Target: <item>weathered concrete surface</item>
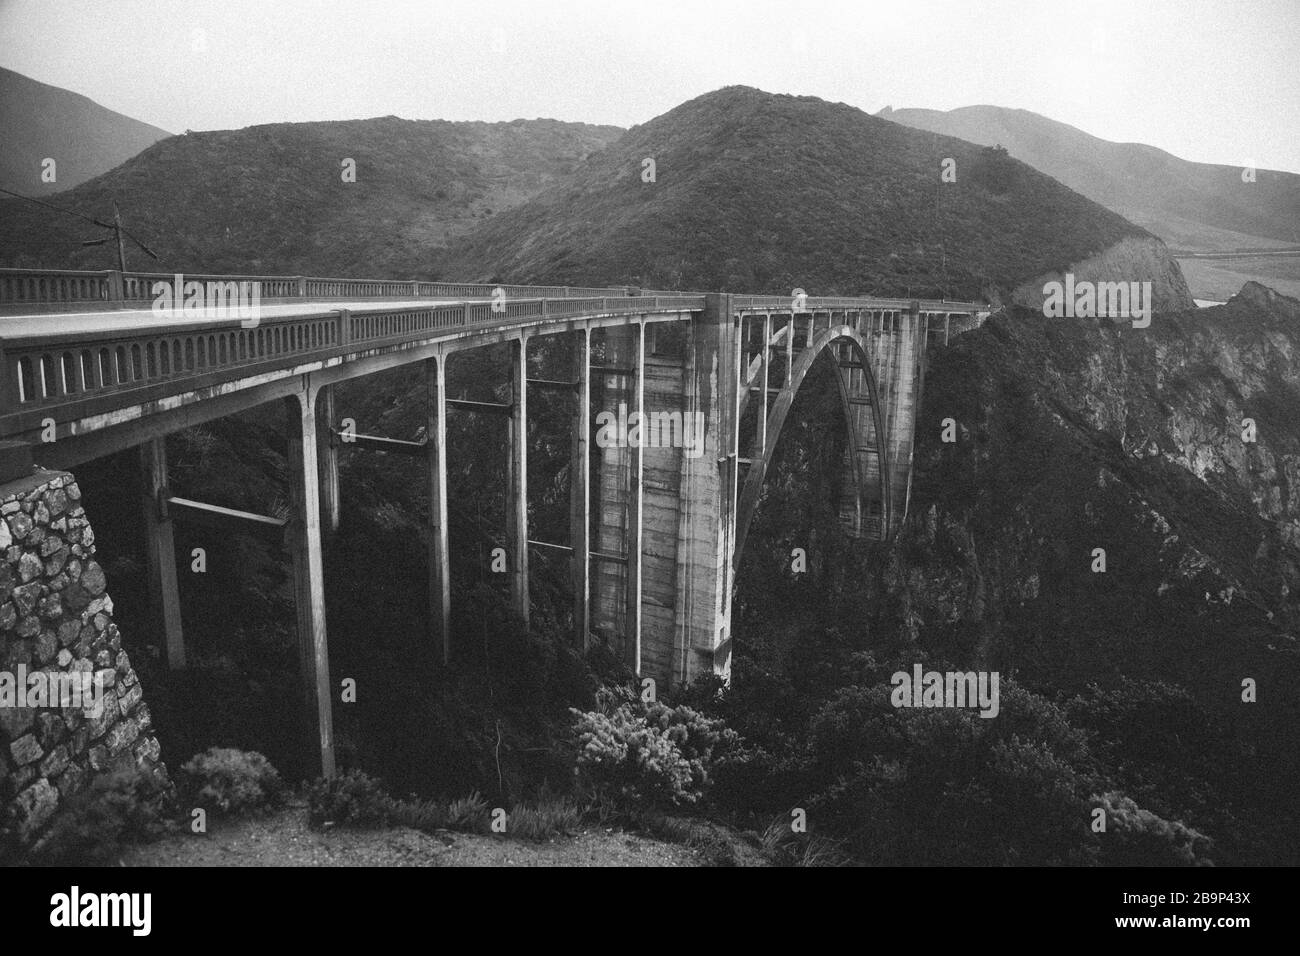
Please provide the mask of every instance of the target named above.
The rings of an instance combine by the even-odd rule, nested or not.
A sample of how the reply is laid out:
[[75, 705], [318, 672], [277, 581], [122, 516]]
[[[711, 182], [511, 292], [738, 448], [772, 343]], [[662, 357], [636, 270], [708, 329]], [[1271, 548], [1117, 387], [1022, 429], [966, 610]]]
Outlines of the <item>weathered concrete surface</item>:
[[739, 420], [739, 340], [729, 295], [709, 295], [704, 313], [692, 322], [684, 366], [684, 414], [702, 414], [704, 425], [704, 449], [698, 457], [682, 456], [677, 541], [677, 591], [674, 612], [675, 635], [673, 680], [688, 683], [707, 671], [729, 676], [732, 575], [739, 468], [736, 460]]

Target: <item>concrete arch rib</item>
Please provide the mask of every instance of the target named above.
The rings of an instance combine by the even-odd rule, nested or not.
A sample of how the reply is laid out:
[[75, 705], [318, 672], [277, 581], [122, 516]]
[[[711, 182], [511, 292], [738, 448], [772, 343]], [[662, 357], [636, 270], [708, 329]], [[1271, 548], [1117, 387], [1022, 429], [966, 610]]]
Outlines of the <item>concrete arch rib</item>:
[[[891, 465], [888, 459], [888, 444], [875, 376], [872, 371], [867, 342], [857, 330], [847, 324], [819, 331], [810, 346], [801, 350], [791, 370], [786, 384], [778, 395], [768, 418], [764, 455], [751, 464], [739, 497], [732, 560], [733, 569], [738, 570], [749, 528], [759, 501], [767, 470], [794, 399], [817, 358], [836, 343], [848, 342], [862, 367], [864, 381], [869, 392], [879, 461], [878, 472], [880, 499], [882, 503], [881, 525], [883, 537], [892, 528], [893, 504], [890, 484]], [[854, 476], [858, 484], [857, 493], [861, 501], [867, 491], [863, 471], [854, 455]], [[848, 393], [841, 378], [840, 393], [845, 406], [847, 427], [852, 431], [853, 419], [848, 403]], [[850, 449], [856, 448], [856, 435], [850, 434]]]

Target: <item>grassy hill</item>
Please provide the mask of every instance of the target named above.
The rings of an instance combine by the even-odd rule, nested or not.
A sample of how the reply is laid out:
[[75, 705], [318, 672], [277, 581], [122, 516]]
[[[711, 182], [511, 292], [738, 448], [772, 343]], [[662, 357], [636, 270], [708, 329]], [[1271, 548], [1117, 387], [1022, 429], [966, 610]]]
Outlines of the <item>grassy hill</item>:
[[1111, 142], [1029, 111], [982, 105], [943, 111], [920, 109], [884, 110], [875, 115], [903, 125], [984, 145], [1001, 145], [1013, 156], [1158, 235], [1175, 250], [1218, 251], [1300, 245], [1300, 174], [1258, 169], [1255, 183], [1242, 182], [1242, 167], [1189, 162], [1146, 144]]
[[[415, 121], [386, 117], [365, 120], [263, 125], [240, 130], [193, 133], [164, 140], [118, 168], [52, 200], [89, 216], [111, 217], [112, 202], [117, 199], [127, 226], [161, 256], [157, 264], [130, 249], [127, 264], [134, 269], [437, 278], [446, 240], [533, 195], [621, 133], [618, 128], [537, 119], [504, 123]], [[0, 203], [0, 266], [110, 269], [114, 265], [111, 246], [83, 248], [80, 241], [100, 234], [94, 227], [18, 200]], [[342, 161], [355, 160], [356, 182], [344, 182]]]
[[[702, 96], [632, 130], [541, 120], [489, 124], [377, 119], [272, 125], [174, 136], [52, 201], [91, 216], [108, 217], [116, 199], [128, 227], [159, 254], [157, 263], [129, 249], [128, 266], [155, 271], [368, 275], [571, 283], [632, 283], [660, 287], [787, 293], [797, 285], [813, 294], [866, 293], [989, 298], [1026, 278], [1079, 261], [1143, 230], [998, 151], [901, 127], [841, 104], [733, 87]], [[112, 246], [84, 247], [99, 229], [18, 200], [0, 202], [0, 266], [106, 268], [115, 265]], [[941, 162], [956, 160], [956, 182], [941, 182]], [[343, 181], [343, 160], [356, 163], [356, 182]]]
[[[86, 97], [0, 67], [0, 130], [4, 130], [4, 148], [0, 152], [0, 187], [26, 195], [41, 196], [69, 189], [117, 166], [171, 133], [105, 108]], [[55, 182], [42, 181], [42, 163], [47, 158], [55, 159]]]
[[[1142, 230], [1007, 156], [954, 139], [933, 137], [818, 98], [775, 95], [744, 87], [730, 87], [696, 98], [639, 127], [584, 162], [569, 178], [475, 232], [455, 247], [449, 266], [455, 273], [525, 282], [638, 282], [648, 287], [787, 293], [796, 286], [814, 294], [889, 293], [956, 297], [981, 295], [989, 288], [1073, 262]], [[957, 182], [941, 182], [941, 161], [957, 160]], [[649, 181], [647, 160], [653, 160], [654, 182]]]

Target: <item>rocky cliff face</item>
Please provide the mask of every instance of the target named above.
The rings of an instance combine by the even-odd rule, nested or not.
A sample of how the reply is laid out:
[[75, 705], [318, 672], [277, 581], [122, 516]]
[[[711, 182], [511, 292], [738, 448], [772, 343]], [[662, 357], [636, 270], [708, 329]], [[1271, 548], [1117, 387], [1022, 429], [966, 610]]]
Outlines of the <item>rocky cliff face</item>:
[[[737, 647], [755, 646], [766, 655], [737, 669], [746, 681], [770, 694], [768, 660], [781, 661], [814, 691], [837, 673], [825, 660], [844, 653], [845, 671], [883, 661], [990, 670], [1058, 707], [1087, 740], [1085, 764], [1097, 760], [1145, 808], [1198, 829], [1215, 840], [1215, 861], [1293, 863], [1298, 830], [1294, 796], [1300, 780], [1294, 729], [1300, 725], [1300, 648], [1298, 644], [1300, 407], [1300, 303], [1251, 285], [1221, 308], [1157, 315], [1146, 330], [1110, 320], [1046, 319], [1041, 312], [1015, 307], [930, 353], [917, 427], [910, 515], [893, 543], [833, 551], [798, 508], [831, 499], [814, 481], [820, 463], [809, 453], [834, 433], [833, 396], [805, 413], [821, 433], [792, 431], [760, 522], [739, 579]], [[807, 545], [810, 564], [806, 582], [789, 573], [791, 548]], [[943, 442], [946, 418], [956, 422], [956, 442]]]
[[[1180, 683], [1229, 719], [1281, 729], [1296, 726], [1297, 588], [1300, 584], [1300, 303], [1251, 284], [1224, 307], [1157, 317], [1145, 331], [1103, 320], [1051, 319], [1023, 310], [997, 317], [932, 358], [918, 431], [912, 514], [881, 583], [911, 640], [961, 652], [1012, 673], [1066, 687], [1121, 675]], [[1275, 690], [1272, 702], [1245, 709], [1240, 697], [1246, 677]], [[941, 420], [950, 416], [960, 425], [957, 443], [940, 442]]]
[[1192, 296], [1178, 264], [1162, 241], [1153, 237], [1126, 237], [1102, 251], [1059, 271], [1044, 273], [1018, 286], [1012, 294], [1013, 303], [1040, 311], [1044, 300], [1043, 285], [1050, 281], [1063, 281], [1065, 272], [1072, 272], [1076, 281], [1148, 281], [1152, 283], [1153, 311], [1172, 312], [1195, 308]]

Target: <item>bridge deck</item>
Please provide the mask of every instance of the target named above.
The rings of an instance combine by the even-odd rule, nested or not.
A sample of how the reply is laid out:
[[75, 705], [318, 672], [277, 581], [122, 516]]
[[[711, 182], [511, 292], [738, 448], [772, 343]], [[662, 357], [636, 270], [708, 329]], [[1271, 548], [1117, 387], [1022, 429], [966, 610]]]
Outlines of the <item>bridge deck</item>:
[[[74, 338], [81, 334], [130, 331], [174, 326], [184, 322], [194, 329], [239, 327], [240, 322], [234, 319], [208, 320], [190, 318], [181, 309], [121, 308], [108, 311], [39, 312], [0, 316], [0, 340], [13, 340], [61, 335]], [[419, 309], [486, 301], [482, 298], [408, 298], [404, 299], [360, 299], [348, 301], [325, 299], [276, 304], [262, 304], [259, 308], [260, 320], [314, 316], [344, 310], [352, 311], [406, 309]]]
[[[211, 295], [214, 286], [256, 285], [260, 294], [218, 307], [157, 309], [149, 293], [163, 277], [133, 274], [0, 270], [0, 438], [49, 444], [53, 421], [59, 440], [167, 411], [179, 405], [216, 399], [301, 372], [331, 368], [331, 381], [387, 368], [373, 357], [393, 352], [393, 362], [415, 361], [431, 348], [458, 349], [584, 325], [672, 320], [703, 312], [705, 295], [650, 292], [624, 288], [533, 287], [299, 277], [191, 277]], [[924, 315], [978, 322], [979, 304], [891, 299], [814, 297], [795, 301], [783, 296], [731, 296], [732, 321], [760, 312], [799, 312], [827, 316], [869, 311], [897, 315], [912, 308]]]

